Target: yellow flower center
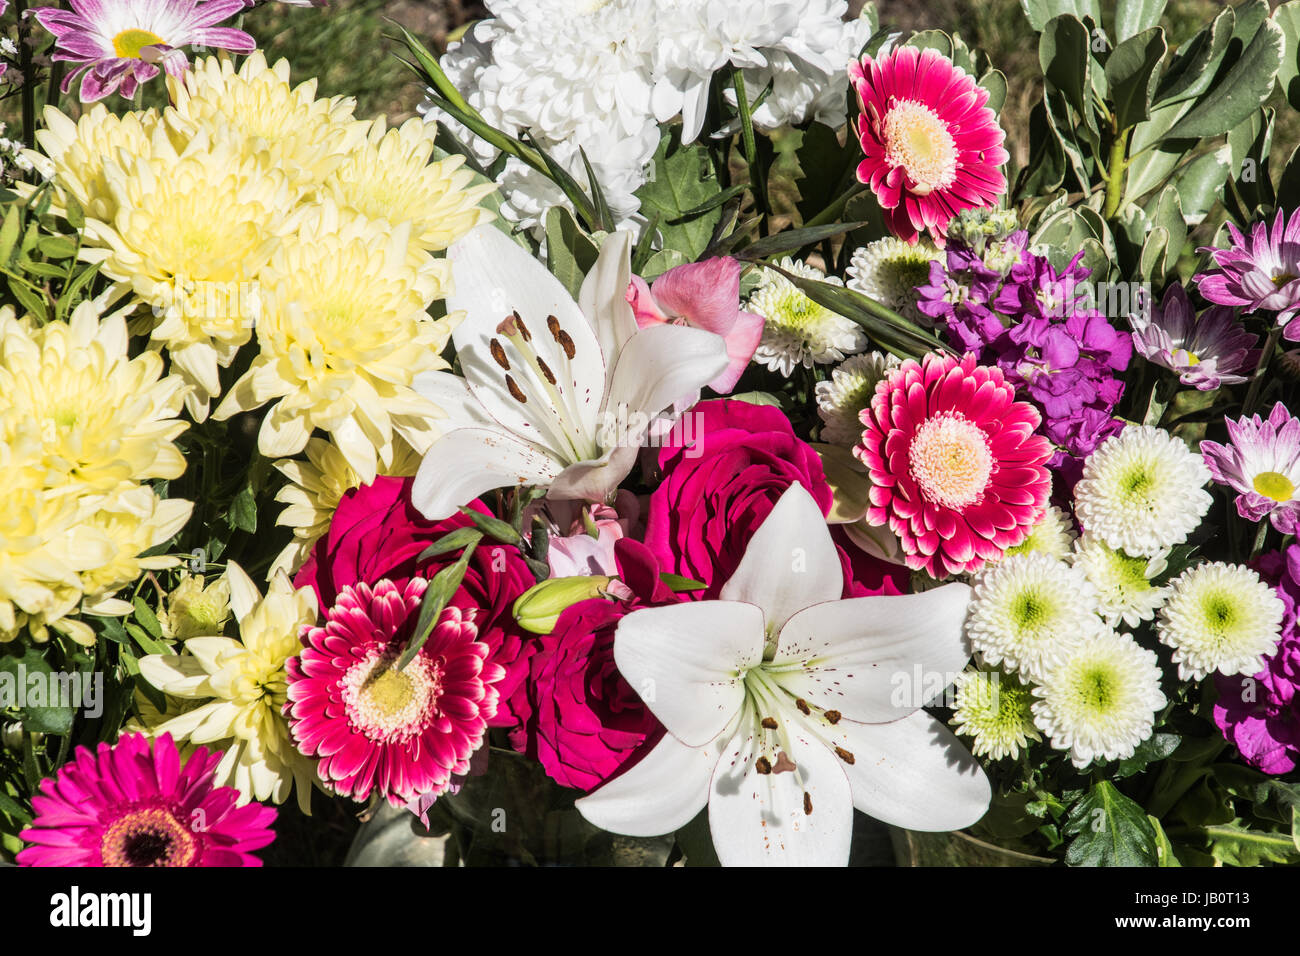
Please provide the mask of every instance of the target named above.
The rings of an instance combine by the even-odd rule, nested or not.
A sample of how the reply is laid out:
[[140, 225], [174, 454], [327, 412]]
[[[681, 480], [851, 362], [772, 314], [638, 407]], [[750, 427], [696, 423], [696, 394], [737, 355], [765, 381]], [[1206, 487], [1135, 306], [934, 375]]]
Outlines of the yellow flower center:
[[120, 32], [114, 36], [112, 41], [115, 52], [119, 58], [127, 58], [140, 59], [142, 49], [146, 47], [165, 43], [163, 38], [147, 30], [132, 28]]
[[1278, 472], [1266, 471], [1256, 475], [1253, 480], [1254, 491], [1277, 502], [1285, 502], [1291, 500], [1295, 492], [1295, 486], [1288, 477]]
[[930, 108], [924, 104], [913, 100], [905, 100], [898, 103], [884, 116], [882, 133], [887, 161], [895, 167], [901, 166], [913, 184], [911, 191], [922, 195], [952, 185], [956, 178], [958, 151], [955, 142], [944, 121]]
[[960, 510], [980, 500], [993, 470], [993, 458], [988, 438], [984, 431], [957, 412], [944, 412], [926, 421], [917, 429], [909, 450], [910, 471], [922, 494], [928, 501], [955, 510]]
[[1277, 288], [1281, 288], [1299, 277], [1289, 272], [1282, 272], [1273, 277], [1272, 281]]
[[377, 743], [404, 739], [422, 731], [434, 713], [441, 688], [439, 667], [425, 658], [418, 656], [403, 670], [397, 668], [396, 653], [375, 653], [369, 658], [352, 666], [343, 679], [343, 700], [349, 719], [358, 730]]

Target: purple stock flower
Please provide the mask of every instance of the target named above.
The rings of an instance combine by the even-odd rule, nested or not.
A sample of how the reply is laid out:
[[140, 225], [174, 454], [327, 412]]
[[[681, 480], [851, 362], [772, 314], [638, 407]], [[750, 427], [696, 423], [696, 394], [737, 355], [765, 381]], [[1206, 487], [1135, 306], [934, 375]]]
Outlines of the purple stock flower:
[[1276, 651], [1265, 659], [1264, 669], [1251, 677], [1214, 675], [1219, 698], [1214, 707], [1214, 719], [1226, 739], [1234, 745], [1247, 763], [1268, 774], [1278, 775], [1294, 771], [1300, 763], [1300, 633], [1297, 629], [1296, 607], [1300, 602], [1300, 545], [1291, 545], [1284, 553], [1274, 552], [1261, 556], [1254, 565], [1264, 579], [1274, 586], [1285, 607], [1281, 635]]
[[1259, 338], [1245, 331], [1230, 307], [1216, 306], [1207, 310], [1198, 319], [1186, 293], [1180, 285], [1174, 285], [1167, 290], [1160, 306], [1151, 309], [1150, 314], [1130, 316], [1134, 347], [1148, 361], [1178, 373], [1181, 383], [1205, 392], [1225, 385], [1245, 383], [1249, 377], [1236, 373], [1255, 364], [1260, 352], [1252, 350]]
[[1266, 421], [1257, 415], [1235, 421], [1225, 420], [1230, 442], [1227, 446], [1211, 441], [1201, 441], [1201, 452], [1214, 480], [1239, 492], [1236, 504], [1238, 513], [1248, 520], [1257, 522], [1268, 516], [1276, 529], [1284, 534], [1295, 534], [1300, 516], [1300, 420], [1293, 417], [1282, 403], [1276, 403]]
[[188, 60], [181, 47], [189, 45], [250, 54], [257, 46], [252, 37], [241, 30], [214, 26], [245, 9], [244, 0], [69, 0], [70, 10], [48, 7], [32, 11], [41, 24], [56, 37], [54, 59], [81, 64], [63, 80], [62, 89], [66, 94], [78, 73], [82, 75], [79, 96], [83, 102], [97, 101], [117, 92], [129, 100], [140, 84], [158, 76], [161, 68], [174, 77], [188, 70]]
[[1249, 311], [1265, 310], [1277, 312], [1277, 322], [1285, 327], [1284, 336], [1290, 340], [1300, 340], [1300, 326], [1292, 321], [1300, 310], [1300, 215], [1293, 214], [1288, 224], [1283, 210], [1278, 209], [1271, 230], [1266, 222], [1254, 223], [1248, 236], [1229, 223], [1232, 246], [1226, 250], [1203, 246], [1199, 251], [1210, 252], [1218, 268], [1193, 277], [1205, 299], [1220, 305], [1245, 307]]

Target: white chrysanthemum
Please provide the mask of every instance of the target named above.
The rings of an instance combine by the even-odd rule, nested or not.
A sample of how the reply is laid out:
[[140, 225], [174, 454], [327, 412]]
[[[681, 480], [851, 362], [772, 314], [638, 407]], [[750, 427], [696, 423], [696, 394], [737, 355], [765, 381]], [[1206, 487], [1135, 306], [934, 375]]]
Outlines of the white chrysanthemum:
[[847, 287], [862, 293], [911, 320], [927, 325], [932, 322], [916, 308], [916, 286], [929, 283], [931, 261], [941, 259], [942, 253], [929, 239], [922, 239], [914, 244], [895, 237], [886, 237], [859, 248], [853, 254], [847, 273]]
[[1032, 692], [1038, 698], [1032, 706], [1033, 719], [1055, 749], [1066, 750], [1075, 766], [1082, 768], [1095, 759], [1117, 760], [1127, 758], [1152, 734], [1156, 712], [1167, 702], [1160, 688], [1161, 674], [1155, 653], [1139, 646], [1131, 637], [1106, 629], [1070, 649], [1063, 660], [1045, 672]]
[[1081, 571], [1043, 553], [1030, 553], [1011, 556], [984, 570], [975, 581], [966, 628], [973, 647], [991, 664], [1000, 664], [1033, 680], [1103, 625], [1097, 613], [1097, 593]]
[[1167, 596], [1168, 588], [1152, 585], [1152, 579], [1165, 572], [1169, 550], [1162, 550], [1151, 556], [1132, 556], [1120, 550], [1110, 548], [1104, 542], [1092, 535], [1085, 535], [1075, 543], [1071, 560], [1076, 568], [1080, 568], [1098, 591], [1101, 613], [1111, 626], [1117, 627], [1121, 621], [1131, 627], [1136, 627], [1143, 621], [1150, 621]]
[[955, 711], [951, 723], [957, 733], [973, 738], [971, 749], [974, 756], [987, 756], [995, 760], [1005, 757], [1017, 758], [1029, 741], [1042, 739], [1032, 721], [1030, 688], [1014, 675], [995, 670], [967, 670], [959, 675], [955, 683]]
[[164, 637], [170, 640], [186, 640], [190, 637], [220, 635], [230, 614], [230, 588], [228, 578], [223, 575], [205, 586], [205, 576], [186, 573], [167, 596], [165, 607], [160, 609], [157, 615]]
[[1199, 680], [1215, 670], [1226, 675], [1254, 675], [1264, 668], [1264, 657], [1275, 652], [1285, 607], [1275, 590], [1260, 579], [1256, 572], [1245, 566], [1213, 562], [1187, 570], [1171, 583], [1169, 597], [1160, 611], [1157, 630], [1160, 641], [1173, 649], [1173, 658], [1183, 679]]
[[1085, 462], [1083, 477], [1075, 487], [1075, 512], [1083, 528], [1113, 548], [1135, 555], [1150, 556], [1185, 541], [1209, 509], [1212, 499], [1205, 487], [1211, 476], [1201, 457], [1191, 451], [1181, 439], [1153, 426], [1129, 425], [1119, 434], [1108, 438]]
[[296, 590], [283, 573], [272, 581], [265, 599], [238, 565], [226, 565], [231, 607], [239, 624], [240, 640], [217, 636], [196, 636], [185, 642], [183, 654], [151, 655], [139, 661], [141, 676], [163, 692], [201, 704], [152, 728], [154, 736], [169, 732], [177, 742], [188, 741], [226, 751], [215, 772], [215, 783], [240, 789], [240, 804], [255, 800], [283, 803], [296, 784], [299, 809], [310, 814], [310, 787], [319, 780], [312, 761], [299, 753], [293, 744], [283, 710], [287, 691], [286, 662], [301, 650], [298, 634], [303, 626], [316, 624], [318, 608], [314, 591], [309, 586]]
[[1035, 552], [1045, 554], [1057, 559], [1064, 560], [1070, 555], [1072, 546], [1077, 536], [1071, 520], [1059, 507], [1052, 505], [1047, 508], [1041, 521], [1032, 528], [1028, 536], [1019, 544], [1006, 549], [1005, 556]]
[[820, 438], [825, 442], [850, 449], [861, 443], [863, 426], [860, 416], [862, 411], [869, 407], [877, 385], [891, 370], [900, 364], [898, 357], [872, 352], [852, 356], [833, 370], [830, 380], [817, 382], [815, 392], [819, 415], [823, 422]]
[[[800, 365], [811, 368], [816, 363], [825, 364], [843, 361], [846, 356], [864, 350], [869, 342], [858, 325], [813, 301], [784, 276], [772, 270], [764, 270], [759, 284], [746, 303], [746, 310], [765, 318], [762, 338], [753, 360], [788, 377]], [[836, 285], [844, 284], [838, 277], [828, 277], [818, 269], [787, 257], [777, 264], [794, 275]]]

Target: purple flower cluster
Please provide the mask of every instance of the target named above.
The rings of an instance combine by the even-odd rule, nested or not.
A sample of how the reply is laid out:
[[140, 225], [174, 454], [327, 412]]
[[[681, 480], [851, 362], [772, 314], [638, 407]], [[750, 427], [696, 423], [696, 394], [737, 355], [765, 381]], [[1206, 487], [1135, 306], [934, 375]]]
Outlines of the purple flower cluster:
[[1300, 545], [1291, 545], [1284, 553], [1274, 552], [1262, 556], [1254, 565], [1263, 577], [1274, 585], [1285, 606], [1282, 633], [1276, 652], [1265, 659], [1265, 669], [1252, 677], [1215, 675], [1219, 697], [1214, 708], [1214, 719], [1228, 741], [1236, 747], [1245, 761], [1265, 773], [1276, 775], [1292, 772], [1300, 763], [1300, 631], [1297, 627], [1297, 609], [1300, 604]]
[[1019, 231], [988, 245], [982, 255], [958, 239], [949, 242], [946, 263], [932, 262], [929, 285], [918, 286], [918, 310], [932, 318], [944, 320], [953, 346], [975, 353], [981, 364], [998, 366], [1009, 381], [1042, 410], [1045, 434], [1059, 449], [1048, 466], [1070, 472], [1106, 438], [1122, 429], [1122, 422], [1112, 417], [1112, 410], [1124, 392], [1124, 381], [1115, 374], [1126, 370], [1132, 353], [1131, 337], [1114, 329], [1104, 315], [1090, 306], [1082, 292], [1090, 274], [1077, 257], [1059, 274], [1045, 258], [1027, 252], [1027, 232]]

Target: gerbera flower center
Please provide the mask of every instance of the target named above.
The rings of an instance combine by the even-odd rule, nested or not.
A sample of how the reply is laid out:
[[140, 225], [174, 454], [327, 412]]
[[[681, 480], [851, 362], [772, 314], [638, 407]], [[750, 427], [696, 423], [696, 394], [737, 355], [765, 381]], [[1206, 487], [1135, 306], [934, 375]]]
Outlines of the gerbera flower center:
[[892, 107], [885, 116], [882, 125], [882, 134], [888, 163], [896, 167], [902, 167], [913, 184], [912, 191], [920, 195], [951, 186], [955, 180], [958, 166], [958, 151], [953, 137], [944, 122], [933, 109], [916, 100], [905, 100]]
[[193, 833], [177, 819], [169, 809], [161, 807], [148, 807], [129, 810], [110, 825], [102, 837], [100, 850], [103, 865], [113, 867], [170, 867], [190, 865], [198, 850], [197, 841]]
[[1291, 500], [1296, 490], [1294, 483], [1285, 475], [1272, 471], [1265, 471], [1256, 475], [1253, 480], [1253, 488], [1258, 493], [1277, 502], [1286, 502]]
[[994, 462], [988, 438], [984, 431], [958, 412], [943, 412], [931, 418], [918, 427], [909, 450], [910, 472], [926, 500], [953, 510], [960, 510], [980, 500], [992, 474]]
[[376, 650], [348, 670], [343, 679], [343, 700], [348, 717], [355, 727], [373, 741], [384, 743], [407, 738], [421, 732], [436, 710], [437, 701], [441, 693], [441, 675], [438, 666], [426, 658], [418, 656], [402, 671], [397, 668], [397, 652]]
[[131, 28], [120, 32], [113, 37], [112, 42], [115, 53], [120, 58], [128, 58], [141, 59], [141, 51], [146, 47], [165, 43], [164, 39], [151, 31], [137, 28]]

